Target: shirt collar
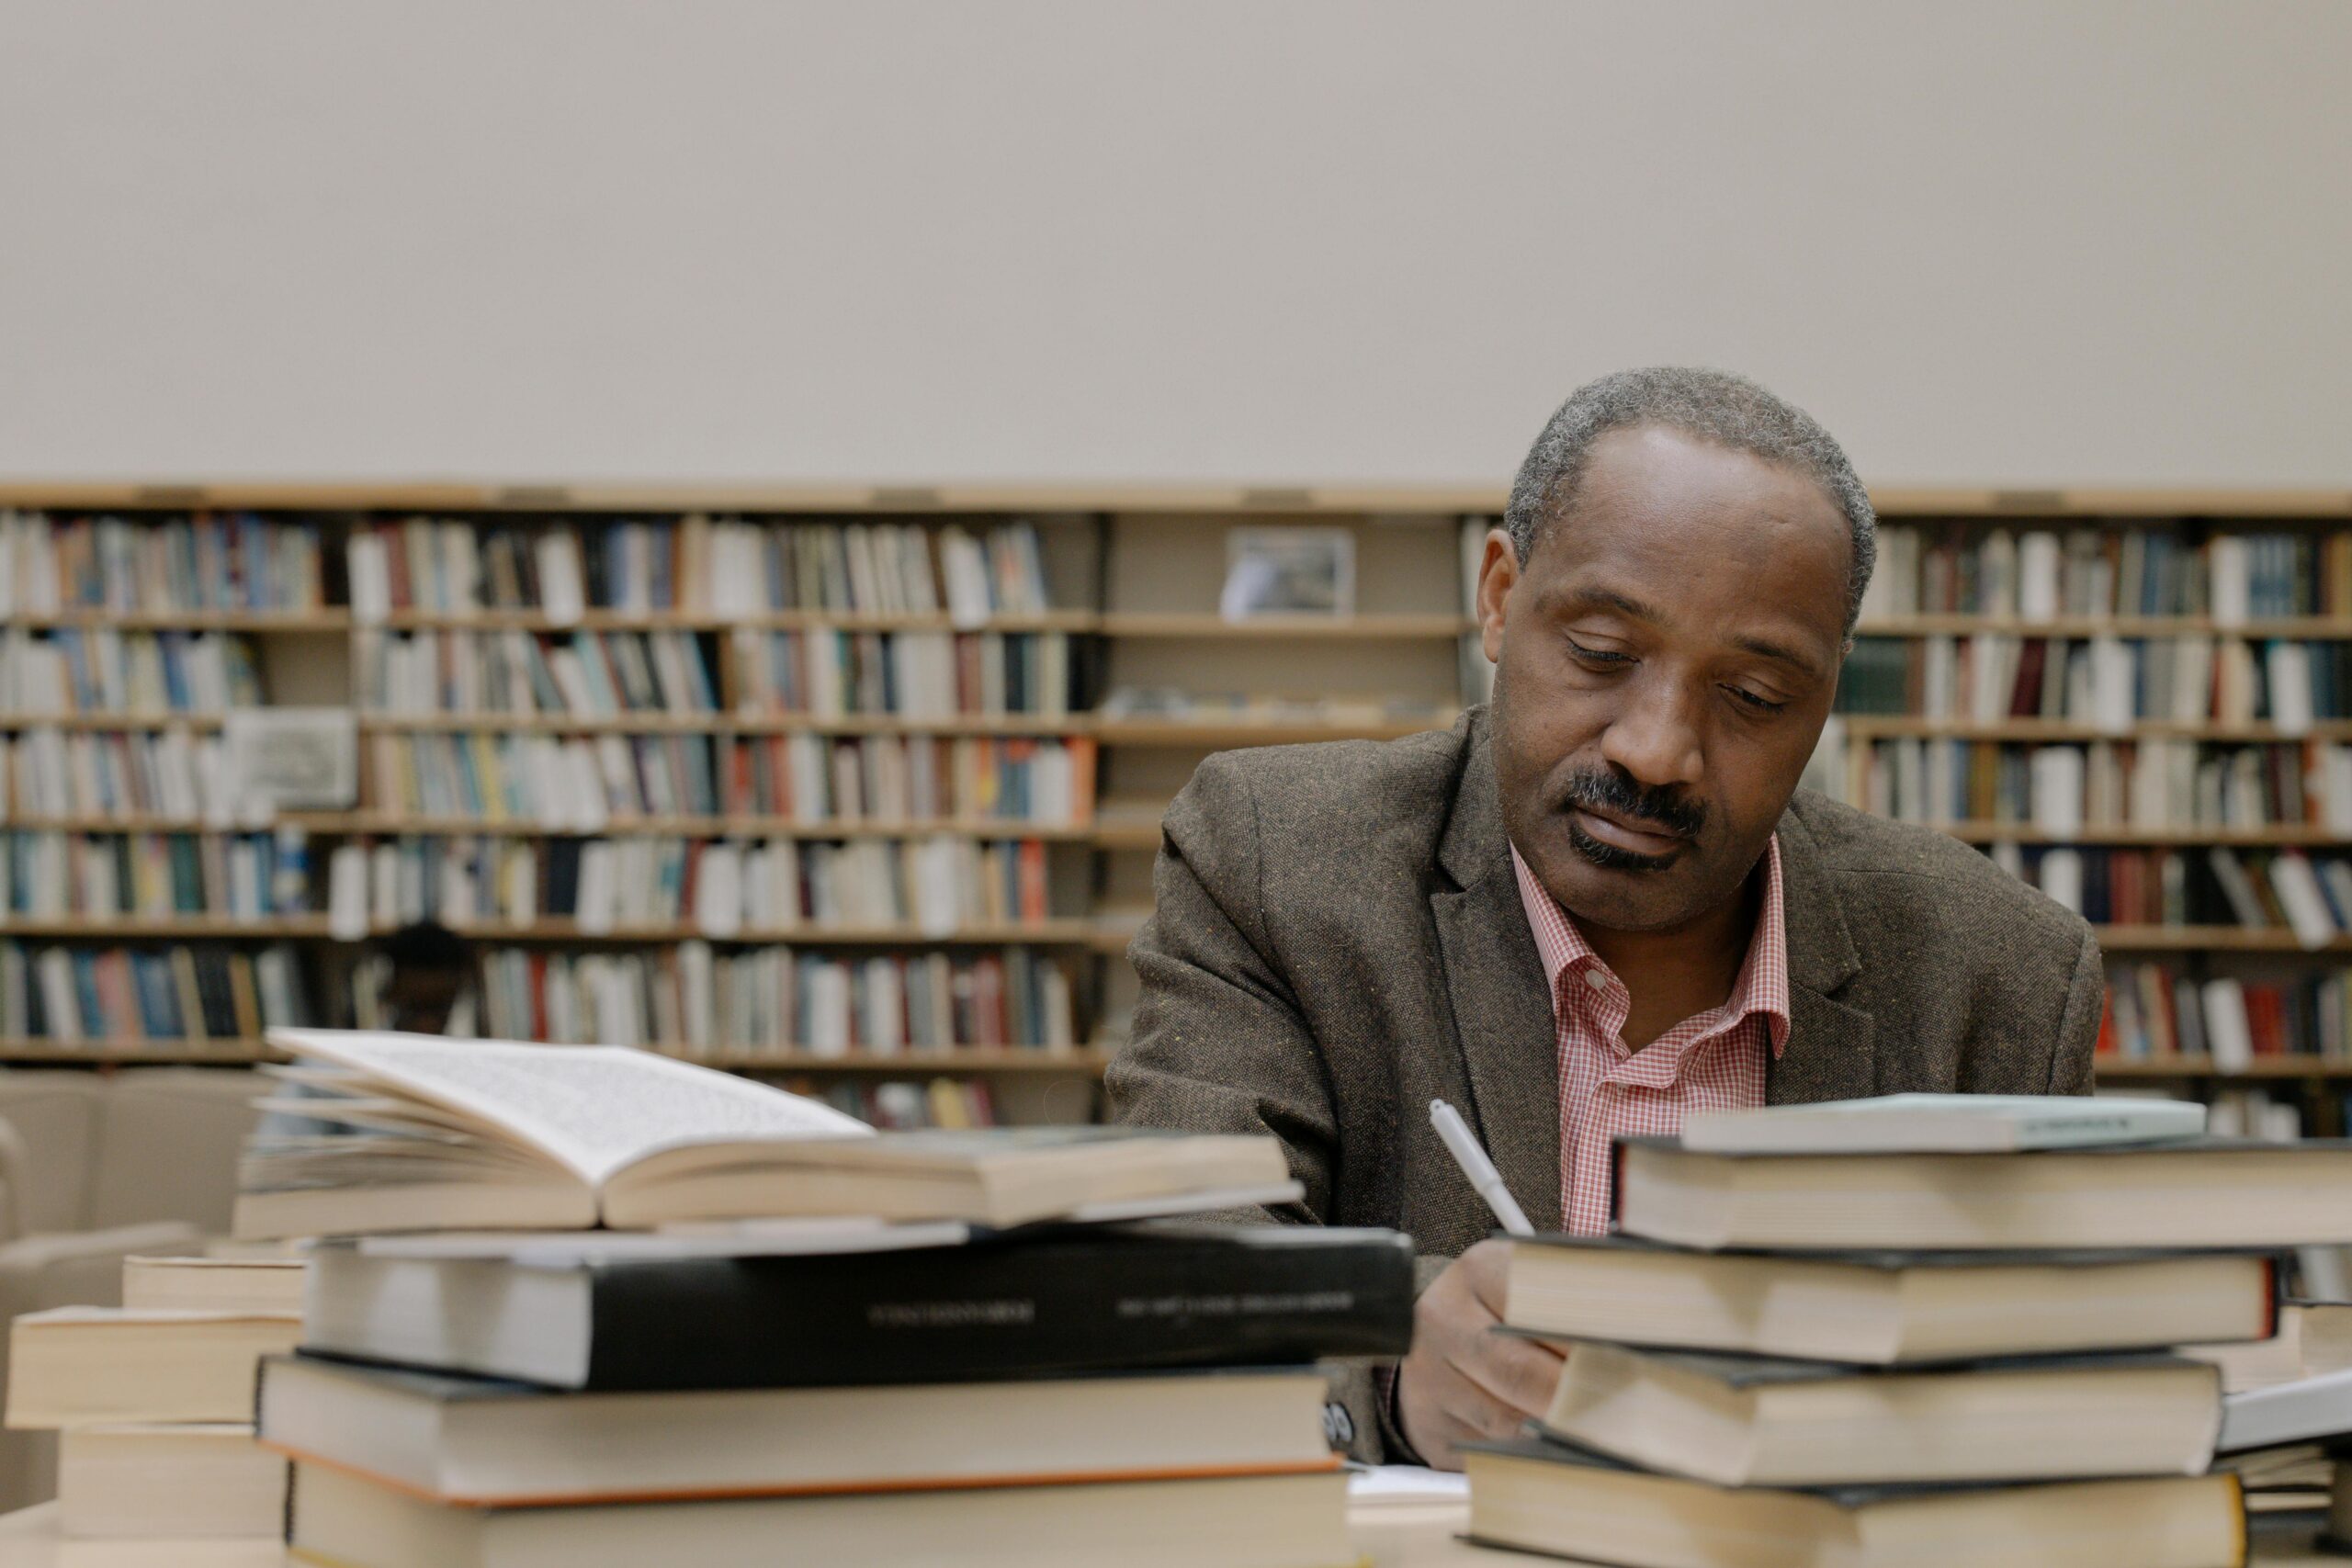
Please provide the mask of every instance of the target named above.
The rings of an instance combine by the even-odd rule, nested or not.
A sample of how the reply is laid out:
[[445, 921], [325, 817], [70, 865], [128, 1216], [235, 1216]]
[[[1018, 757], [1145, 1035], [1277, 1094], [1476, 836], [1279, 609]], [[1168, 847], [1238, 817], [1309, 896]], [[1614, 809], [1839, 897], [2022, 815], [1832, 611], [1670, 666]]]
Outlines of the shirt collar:
[[[1763, 861], [1765, 878], [1764, 893], [1751, 941], [1731, 994], [1719, 1010], [1721, 1023], [1728, 1024], [1756, 1014], [1764, 1016], [1775, 1059], [1782, 1054], [1791, 1030], [1789, 987], [1781, 848], [1776, 832], [1769, 840]], [[1514, 845], [1510, 852], [1522, 904], [1545, 969], [1547, 987], [1555, 1009], [1562, 1005], [1564, 977], [1602, 966], [1600, 961], [1565, 910], [1540, 884]]]

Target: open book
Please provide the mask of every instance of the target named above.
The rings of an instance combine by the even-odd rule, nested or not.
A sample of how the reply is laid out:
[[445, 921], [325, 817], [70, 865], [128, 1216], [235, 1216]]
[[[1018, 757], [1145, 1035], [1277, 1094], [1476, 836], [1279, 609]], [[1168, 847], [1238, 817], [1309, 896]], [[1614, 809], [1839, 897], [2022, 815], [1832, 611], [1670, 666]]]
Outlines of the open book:
[[1072, 1214], [1088, 1207], [1283, 1186], [1290, 1179], [1279, 1144], [1270, 1137], [1191, 1136], [1081, 1126], [884, 1134], [811, 1100], [650, 1053], [618, 1047], [570, 1047], [381, 1033], [288, 1029], [269, 1031], [268, 1041], [298, 1060], [276, 1071], [290, 1090], [260, 1102], [279, 1120], [250, 1139], [241, 1168], [236, 1228], [242, 1237], [274, 1237], [431, 1230], [642, 1229], [687, 1222], [815, 1215], [861, 1215], [898, 1221], [957, 1220], [1001, 1226]]

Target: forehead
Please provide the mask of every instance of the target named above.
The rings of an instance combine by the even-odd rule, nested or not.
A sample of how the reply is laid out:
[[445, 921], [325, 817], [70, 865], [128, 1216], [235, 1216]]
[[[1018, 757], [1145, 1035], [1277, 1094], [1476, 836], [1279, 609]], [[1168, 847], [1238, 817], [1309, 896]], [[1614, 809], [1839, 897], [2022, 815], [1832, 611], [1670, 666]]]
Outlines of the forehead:
[[1610, 432], [1595, 441], [1569, 508], [1552, 521], [1530, 563], [1530, 576], [1556, 590], [1600, 585], [1631, 593], [1668, 612], [1683, 609], [1695, 615], [1768, 614], [1821, 625], [1827, 637], [1842, 640], [1851, 545], [1847, 519], [1817, 481], [1790, 468], [1664, 427], [1650, 425]]

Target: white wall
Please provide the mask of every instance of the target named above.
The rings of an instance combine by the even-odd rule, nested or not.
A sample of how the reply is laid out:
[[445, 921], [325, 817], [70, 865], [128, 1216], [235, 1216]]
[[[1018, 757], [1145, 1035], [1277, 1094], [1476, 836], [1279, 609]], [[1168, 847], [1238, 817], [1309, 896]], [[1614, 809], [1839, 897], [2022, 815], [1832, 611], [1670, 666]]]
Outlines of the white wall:
[[1630, 4], [1025, 0], [987, 5], [865, 0], [0, 0], [0, 476], [1501, 479], [1554, 402], [1582, 378], [1629, 363], [1691, 359], [1752, 372], [1823, 416], [1877, 481], [2352, 484], [2352, 7], [2337, 4]]

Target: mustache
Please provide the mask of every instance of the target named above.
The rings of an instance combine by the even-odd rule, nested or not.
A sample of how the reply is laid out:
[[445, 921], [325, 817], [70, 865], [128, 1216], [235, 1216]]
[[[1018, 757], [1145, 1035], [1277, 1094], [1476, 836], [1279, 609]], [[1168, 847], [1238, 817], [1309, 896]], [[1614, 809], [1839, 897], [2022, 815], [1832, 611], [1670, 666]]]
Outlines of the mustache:
[[1695, 838], [1706, 824], [1707, 809], [1703, 803], [1687, 797], [1671, 789], [1645, 786], [1611, 770], [1594, 770], [1572, 775], [1563, 785], [1561, 809], [1578, 807], [1600, 809], [1620, 818], [1653, 823], [1662, 831], [1682, 838]]

